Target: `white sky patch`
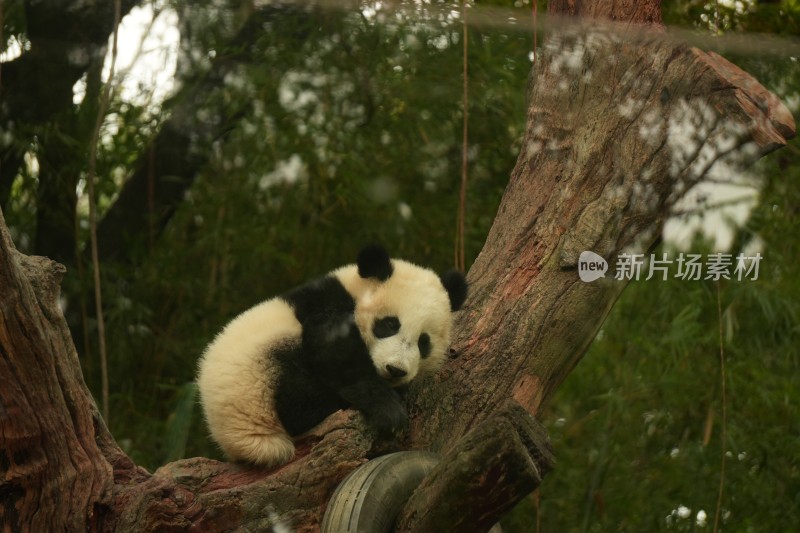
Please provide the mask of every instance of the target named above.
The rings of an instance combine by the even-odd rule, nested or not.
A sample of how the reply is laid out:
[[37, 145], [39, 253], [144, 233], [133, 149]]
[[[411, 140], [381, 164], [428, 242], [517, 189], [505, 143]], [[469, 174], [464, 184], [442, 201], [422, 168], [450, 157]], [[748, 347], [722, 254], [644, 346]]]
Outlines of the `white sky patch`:
[[282, 183], [292, 185], [297, 183], [306, 181], [308, 177], [308, 170], [306, 165], [298, 154], [293, 154], [289, 159], [283, 160], [278, 162], [275, 169], [261, 178], [259, 182], [259, 188], [265, 190]]
[[383, 3], [379, 1], [372, 4], [364, 6], [361, 11], [364, 17], [369, 20], [373, 19], [383, 7]]
[[308, 72], [288, 71], [281, 80], [278, 91], [279, 99], [282, 106], [286, 109], [293, 112], [297, 112], [317, 103], [319, 100], [317, 93], [309, 88], [310, 85], [317, 89], [325, 85], [328, 81], [326, 76], [322, 74], [316, 74]]
[[0, 63], [9, 62], [21, 56], [23, 52], [30, 49], [30, 42], [22, 42], [14, 36], [11, 36], [6, 43], [6, 49], [0, 53]]
[[[165, 7], [165, 2], [157, 0], [132, 9], [122, 20], [119, 27], [118, 50], [115, 71], [115, 84], [122, 99], [136, 105], [144, 105], [157, 109], [164, 100], [173, 90], [180, 39], [177, 14], [171, 9]], [[78, 104], [83, 100], [86, 90], [86, 79], [81, 79], [73, 89], [73, 101]], [[107, 80], [110, 68], [112, 35], [110, 39], [102, 75], [103, 81]]]
[[[730, 250], [737, 232], [746, 222], [757, 203], [761, 181], [756, 175], [741, 170], [741, 162], [755, 156], [750, 145], [744, 145], [737, 151], [737, 145], [745, 133], [743, 126], [718, 115], [706, 101], [695, 100], [681, 100], [666, 120], [667, 142], [671, 156], [670, 173], [675, 177], [680, 177], [673, 192], [678, 198], [672, 210], [672, 216], [665, 224], [663, 234], [664, 240], [680, 251], [688, 251], [697, 235], [702, 236], [718, 252]], [[656, 117], [645, 117], [654, 119], [639, 133], [645, 137], [662, 129]], [[682, 189], [695, 180], [700, 181], [688, 191]]]
[[408, 204], [404, 202], [400, 202], [398, 205], [398, 212], [402, 219], [406, 221], [410, 220], [413, 214], [412, 209]]
[[783, 101], [793, 114], [796, 114], [800, 109], [800, 93], [794, 93], [783, 96]]
[[726, 7], [730, 9], [734, 9], [739, 14], [743, 14], [751, 9], [755, 5], [755, 0], [716, 0], [720, 6]]
[[[450, 46], [450, 42], [447, 35], [440, 35], [428, 40], [428, 45], [433, 47], [441, 51], [446, 49]], [[458, 42], [457, 37], [455, 40], [456, 44]]]
[[709, 241], [715, 251], [726, 251], [731, 248], [737, 229], [747, 221], [758, 200], [758, 193], [755, 187], [750, 188], [739, 185], [703, 182], [694, 187], [676, 204], [675, 209], [679, 212], [698, 210], [698, 214], [669, 218], [665, 224], [663, 234], [664, 240], [680, 251], [689, 251], [696, 236], [701, 235]]

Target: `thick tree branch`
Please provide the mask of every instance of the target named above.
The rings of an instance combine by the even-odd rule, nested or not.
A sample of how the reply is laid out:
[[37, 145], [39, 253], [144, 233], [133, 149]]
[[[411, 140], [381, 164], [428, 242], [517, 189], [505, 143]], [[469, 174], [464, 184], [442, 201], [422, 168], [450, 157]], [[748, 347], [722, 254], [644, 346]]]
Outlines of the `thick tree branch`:
[[469, 273], [471, 295], [456, 324], [453, 346], [458, 356], [436, 379], [415, 389], [419, 415], [412, 425], [414, 445], [444, 453], [476, 426], [493, 417], [511, 399], [535, 414], [581, 358], [626, 282], [613, 280], [613, 272], [593, 283], [580, 282], [576, 270], [579, 253], [590, 249], [607, 259], [612, 269], [619, 251], [646, 252], [656, 240], [672, 206], [705, 177], [731, 176], [795, 135], [791, 113], [753, 78], [717, 54], [671, 44], [635, 28], [615, 34], [595, 30], [554, 33], [541, 50], [531, 89], [527, 128], [519, 158], [485, 245]]
[[548, 13], [554, 15], [577, 17], [588, 19], [593, 19], [662, 27], [663, 25], [660, 2], [635, 0], [595, 1], [567, 0], [548, 0]]
[[0, 495], [1, 522], [7, 525], [26, 525], [30, 531], [84, 531], [97, 507], [111, 500], [112, 471], [95, 442], [96, 437], [110, 438], [82, 379], [80, 365], [58, 303], [59, 284], [65, 271], [64, 267], [46, 258], [24, 256], [16, 251], [0, 214], [0, 361], [2, 421], [3, 430], [0, 434], [0, 469], [2, 476]]
[[118, 479], [113, 508], [109, 509], [102, 528], [111, 531], [175, 531], [196, 530], [210, 533], [228, 531], [233, 527], [246, 531], [267, 531], [276, 524], [290, 525], [296, 533], [316, 531], [329, 496], [347, 474], [365, 461], [364, 457], [373, 450], [373, 442], [361, 416], [352, 411], [335, 414], [298, 443], [297, 460], [276, 470], [269, 470], [199, 458], [177, 461], [160, 468], [150, 476], [130, 464], [114, 472]]
[[458, 442], [423, 481], [417, 489], [399, 518], [396, 532], [445, 531], [470, 533], [489, 530], [498, 519], [540, 484], [543, 478], [552, 468], [554, 461], [546, 431], [528, 412], [514, 404], [498, 416], [488, 420], [477, 427]]

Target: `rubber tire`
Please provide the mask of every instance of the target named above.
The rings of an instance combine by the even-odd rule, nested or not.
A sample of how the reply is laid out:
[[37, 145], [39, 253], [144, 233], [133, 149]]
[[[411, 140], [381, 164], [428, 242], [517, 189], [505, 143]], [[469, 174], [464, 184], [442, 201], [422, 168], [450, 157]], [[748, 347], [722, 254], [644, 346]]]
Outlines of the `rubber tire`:
[[422, 480], [435, 466], [439, 461], [439, 457], [431, 452], [409, 451], [389, 454], [369, 461], [348, 475], [337, 488], [330, 500], [321, 525], [321, 533], [390, 533], [398, 514], [402, 507]]

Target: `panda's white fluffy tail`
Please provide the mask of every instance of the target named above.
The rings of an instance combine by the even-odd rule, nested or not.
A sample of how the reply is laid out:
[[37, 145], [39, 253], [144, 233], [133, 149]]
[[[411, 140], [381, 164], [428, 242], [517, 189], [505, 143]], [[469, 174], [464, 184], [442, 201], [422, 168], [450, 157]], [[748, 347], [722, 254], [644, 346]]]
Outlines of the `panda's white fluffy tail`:
[[295, 447], [287, 434], [277, 433], [268, 435], [250, 435], [242, 436], [234, 442], [229, 442], [223, 446], [223, 450], [230, 459], [237, 460], [271, 467], [286, 463], [294, 457]]
[[288, 303], [280, 299], [271, 299], [243, 313], [226, 326], [207, 348], [200, 360], [197, 381], [203, 408], [211, 435], [230, 459], [273, 467], [288, 462], [294, 455], [295, 448], [280, 420], [273, 404], [279, 365], [273, 358], [276, 346], [294, 340], [299, 343], [302, 327]]

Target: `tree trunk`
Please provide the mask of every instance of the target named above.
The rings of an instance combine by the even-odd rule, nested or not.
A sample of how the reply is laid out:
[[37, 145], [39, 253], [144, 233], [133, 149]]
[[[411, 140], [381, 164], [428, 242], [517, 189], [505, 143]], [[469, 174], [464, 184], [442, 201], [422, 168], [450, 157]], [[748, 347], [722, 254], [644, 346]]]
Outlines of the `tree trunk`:
[[[37, 129], [53, 121], [53, 133], [76, 142], [82, 135], [66, 117], [74, 113], [73, 86], [84, 74], [96, 57], [102, 57], [114, 28], [114, 2], [88, 2], [72, 0], [44, 0], [24, 3], [26, 27], [25, 36], [30, 42], [30, 50], [13, 60], [2, 64], [2, 77], [0, 85], [0, 132], [13, 134], [16, 138], [13, 143], [3, 142], [0, 146], [0, 208], [5, 207], [13, 181], [23, 161], [20, 147], [30, 145]], [[141, 0], [121, 0], [122, 17]], [[64, 181], [62, 177], [55, 177], [54, 182]]]
[[[685, 193], [708, 177], [728, 179], [795, 135], [793, 118], [783, 104], [750, 76], [717, 54], [662, 41], [660, 31], [626, 24], [551, 34], [539, 52], [530, 94], [527, 128], [519, 157], [487, 241], [469, 273], [471, 296], [455, 327], [455, 361], [436, 377], [435, 385], [416, 388], [413, 400], [418, 414], [412, 423], [412, 447], [445, 453], [515, 404], [535, 415], [582, 357], [627, 282], [615, 280], [612, 272], [591, 284], [580, 280], [576, 269], [582, 251], [593, 251], [613, 265], [619, 252], [646, 253], [657, 243], [670, 209]], [[400, 531], [417, 532], [427, 504], [437, 492], [423, 483], [400, 516]], [[613, 18], [658, 26], [661, 20], [651, 9], [657, 2], [614, 2]], [[608, 15], [609, 2], [579, 2], [582, 13]], [[555, 2], [569, 13], [577, 9], [574, 2]], [[469, 506], [451, 514], [455, 521]], [[493, 464], [475, 463], [486, 472]], [[512, 495], [517, 502], [525, 493]]]
[[[609, 276], [589, 284], [579, 280], [575, 266], [583, 250], [592, 250], [612, 263], [618, 251], [646, 252], [657, 239], [670, 208], [693, 185], [724, 168], [732, 172], [794, 136], [794, 122], [785, 107], [753, 79], [718, 55], [671, 44], [628, 24], [612, 33], [595, 22], [589, 31], [563, 31], [549, 38], [537, 55], [524, 145], [484, 248], [468, 275], [472, 294], [455, 327], [454, 357], [436, 377], [417, 384], [411, 393], [412, 430], [401, 449], [430, 449], [442, 455], [442, 461], [423, 481], [399, 518], [400, 532], [442, 526], [462, 531], [465, 517], [477, 525], [489, 525], [537, 484], [551, 460], [532, 415], [537, 413], [582, 356], [624, 285]], [[344, 476], [369, 458], [390, 448], [374, 440], [357, 412], [338, 412], [298, 441], [296, 460], [273, 471], [196, 458], [172, 462], [151, 474], [136, 466], [121, 452], [102, 422], [81, 377], [77, 357], [58, 305], [58, 285], [64, 269], [48, 259], [22, 256], [14, 248], [0, 216], [0, 395], [3, 431], [0, 435], [0, 512], [4, 529], [103, 531], [264, 530], [277, 523], [289, 524], [296, 531], [316, 531], [329, 497]], [[647, 20], [658, 22], [650, 10], [616, 11], [617, 20], [641, 21], [635, 13], [648, 13]]]
[[114, 480], [112, 466], [102, 453], [102, 444], [112, 441], [83, 382], [79, 362], [58, 304], [59, 284], [66, 268], [46, 258], [26, 256], [16, 252], [0, 216], [0, 335], [0, 412], [2, 416], [0, 468], [3, 478], [0, 487], [0, 512], [4, 529], [39, 531], [83, 531], [97, 520], [97, 505], [109, 499]]
[[535, 414], [579, 361], [626, 283], [613, 279], [613, 272], [592, 283], [581, 282], [576, 269], [582, 251], [593, 251], [613, 265], [619, 252], [645, 253], [656, 244], [671, 207], [705, 178], [728, 179], [794, 135], [794, 121], [788, 109], [752, 77], [715, 53], [672, 44], [638, 27], [594, 27], [590, 29], [560, 32], [550, 37], [540, 49], [530, 93], [527, 129], [520, 154], [485, 245], [468, 274], [471, 295], [457, 322], [453, 344], [458, 360], [437, 376], [436, 387], [420, 387], [415, 402], [421, 408], [412, 430], [415, 445], [445, 451], [470, 430], [514, 401]]

